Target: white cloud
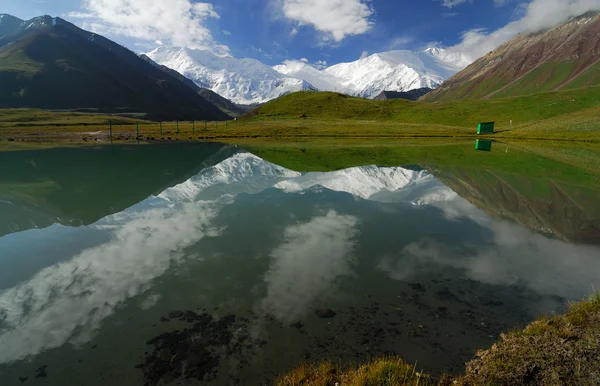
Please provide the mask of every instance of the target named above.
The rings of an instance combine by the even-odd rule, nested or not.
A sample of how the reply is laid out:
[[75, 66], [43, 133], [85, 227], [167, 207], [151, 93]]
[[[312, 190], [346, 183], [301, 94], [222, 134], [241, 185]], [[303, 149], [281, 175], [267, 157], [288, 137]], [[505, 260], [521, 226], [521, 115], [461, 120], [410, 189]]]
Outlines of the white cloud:
[[220, 17], [211, 4], [205, 3], [194, 3], [189, 0], [130, 0], [126, 1], [118, 0], [84, 0], [83, 6], [84, 12], [68, 14], [71, 18], [83, 19], [83, 27], [98, 33], [116, 36], [122, 36], [150, 42], [158, 40], [166, 42], [171, 45], [199, 49], [206, 49], [221, 53], [228, 53], [228, 47], [216, 44], [211, 33], [206, 24], [207, 19], [216, 19]]
[[319, 60], [311, 64], [314, 66], [314, 67], [321, 70], [327, 67], [328, 66], [328, 62], [324, 60]]
[[414, 41], [414, 37], [403, 35], [405, 36], [399, 36], [394, 38], [389, 44], [388, 49], [391, 50], [401, 48]]
[[231, 36], [232, 34], [231, 32], [227, 30], [223, 30], [222, 33], [227, 36]]
[[359, 59], [363, 59], [367, 57], [369, 53], [367, 52], [369, 51], [362, 51], [362, 52]]
[[459, 5], [464, 3], [467, 2], [471, 3], [473, 1], [471, 0], [443, 0], [442, 3], [443, 6], [448, 8], [452, 8]]
[[340, 42], [346, 37], [352, 35], [356, 35], [365, 33], [371, 29], [373, 25], [372, 17], [375, 11], [363, 0], [281, 0], [280, 4], [284, 15], [288, 18], [297, 22], [301, 25], [313, 25], [317, 30], [325, 33], [331, 37], [336, 42]]
[[[520, 33], [529, 33], [541, 30], [565, 22], [570, 18], [594, 10], [600, 10], [600, 0], [533, 0], [526, 4], [522, 5], [522, 17], [493, 32], [489, 32], [483, 29], [473, 29], [463, 33], [462, 42], [455, 46], [449, 48], [453, 51], [460, 52], [464, 54], [472, 61], [495, 49], [502, 44], [513, 38]], [[499, 5], [506, 2], [496, 0], [495, 3]]]

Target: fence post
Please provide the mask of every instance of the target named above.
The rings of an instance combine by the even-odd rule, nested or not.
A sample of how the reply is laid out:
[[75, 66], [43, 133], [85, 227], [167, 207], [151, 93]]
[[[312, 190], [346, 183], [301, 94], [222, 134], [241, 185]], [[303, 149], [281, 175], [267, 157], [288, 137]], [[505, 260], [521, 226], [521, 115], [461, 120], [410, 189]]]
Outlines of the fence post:
[[193, 134], [195, 134], [195, 121], [192, 121], [192, 124]]
[[112, 120], [109, 120], [109, 135], [111, 139], [112, 137]]
[[176, 133], [179, 134], [179, 123], [180, 122], [176, 121]]
[[159, 122], [160, 130], [160, 134], [162, 137], [163, 133], [162, 122]]
[[139, 122], [136, 121], [136, 138], [139, 138]]

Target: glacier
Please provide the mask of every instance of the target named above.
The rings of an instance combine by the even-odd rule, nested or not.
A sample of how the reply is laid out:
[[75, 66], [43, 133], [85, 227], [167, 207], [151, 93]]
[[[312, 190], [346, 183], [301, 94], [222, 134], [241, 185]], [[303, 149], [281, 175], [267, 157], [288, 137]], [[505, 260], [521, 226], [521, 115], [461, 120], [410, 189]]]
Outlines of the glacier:
[[374, 54], [353, 62], [337, 64], [324, 69], [320, 70], [303, 61], [286, 61], [282, 64], [272, 67], [277, 71], [288, 76], [304, 79], [320, 90], [341, 92], [346, 94], [368, 98], [373, 98], [383, 91], [408, 91], [420, 88], [435, 88], [468, 65], [469, 61], [464, 56], [438, 48], [430, 48], [423, 51], [417, 52], [405, 50], [398, 50]]
[[306, 61], [288, 60], [278, 65], [270, 67], [255, 59], [239, 59], [229, 56], [220, 56], [208, 51], [183, 48], [162, 46], [146, 54], [149, 58], [178, 72], [192, 80], [199, 86], [209, 89], [237, 104], [251, 104], [264, 103], [288, 93], [305, 90], [335, 91], [366, 98], [373, 98], [383, 91], [407, 91], [425, 87], [434, 88], [469, 64], [469, 60], [463, 55], [439, 48], [431, 48], [421, 51], [398, 50], [374, 54], [353, 62], [336, 64], [326, 68], [318, 69]]
[[196, 83], [200, 87], [209, 89], [237, 104], [252, 104], [263, 103], [291, 92], [315, 89], [310, 83], [300, 79], [286, 76], [255, 59], [239, 59], [229, 56], [219, 56], [211, 52], [203, 50], [162, 46], [145, 54], [155, 62], [170, 68], [178, 72]]

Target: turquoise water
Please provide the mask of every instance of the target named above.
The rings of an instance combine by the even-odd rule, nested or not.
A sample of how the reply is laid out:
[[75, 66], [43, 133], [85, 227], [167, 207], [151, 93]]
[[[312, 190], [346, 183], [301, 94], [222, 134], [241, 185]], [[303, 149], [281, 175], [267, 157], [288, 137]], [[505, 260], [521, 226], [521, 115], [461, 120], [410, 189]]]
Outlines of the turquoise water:
[[[55, 385], [151, 384], [187, 376], [190, 383], [229, 384], [260, 384], [305, 360], [361, 361], [384, 353], [394, 353], [430, 372], [459, 372], [478, 349], [490, 346], [502, 331], [527, 323], [539, 315], [563, 311], [568, 301], [580, 299], [600, 286], [600, 250], [594, 243], [594, 219], [561, 221], [573, 208], [555, 200], [504, 196], [508, 202], [480, 203], [476, 187], [458, 189], [463, 177], [442, 169], [359, 167], [336, 172], [303, 174], [277, 166], [233, 146], [182, 144], [178, 146], [129, 146], [0, 153], [3, 169], [0, 179], [0, 379], [3, 386], [35, 381]], [[211, 360], [201, 365], [203, 379], [182, 369], [179, 357], [201, 349]], [[176, 331], [187, 346], [169, 351], [150, 339]], [[554, 203], [565, 211], [549, 217], [540, 212], [540, 202], [551, 208]], [[586, 238], [578, 238], [577, 224], [587, 224]], [[187, 320], [175, 311], [190, 310], [195, 315]]]

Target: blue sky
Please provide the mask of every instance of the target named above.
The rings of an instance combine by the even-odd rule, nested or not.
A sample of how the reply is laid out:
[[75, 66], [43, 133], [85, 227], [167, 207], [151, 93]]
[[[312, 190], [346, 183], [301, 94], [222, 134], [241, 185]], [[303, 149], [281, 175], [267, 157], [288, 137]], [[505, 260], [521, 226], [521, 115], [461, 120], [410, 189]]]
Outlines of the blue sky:
[[137, 52], [147, 51], [161, 44], [207, 49], [240, 57], [251, 57], [273, 66], [285, 60], [306, 58], [312, 63], [336, 63], [356, 60], [362, 55], [396, 49], [422, 49], [432, 45], [451, 48], [475, 58], [519, 33], [562, 21], [567, 15], [580, 13], [588, 9], [600, 9], [600, 0], [202, 0], [0, 0], [0, 12], [9, 13], [24, 19], [44, 14], [62, 17], [82, 27], [105, 35]]

